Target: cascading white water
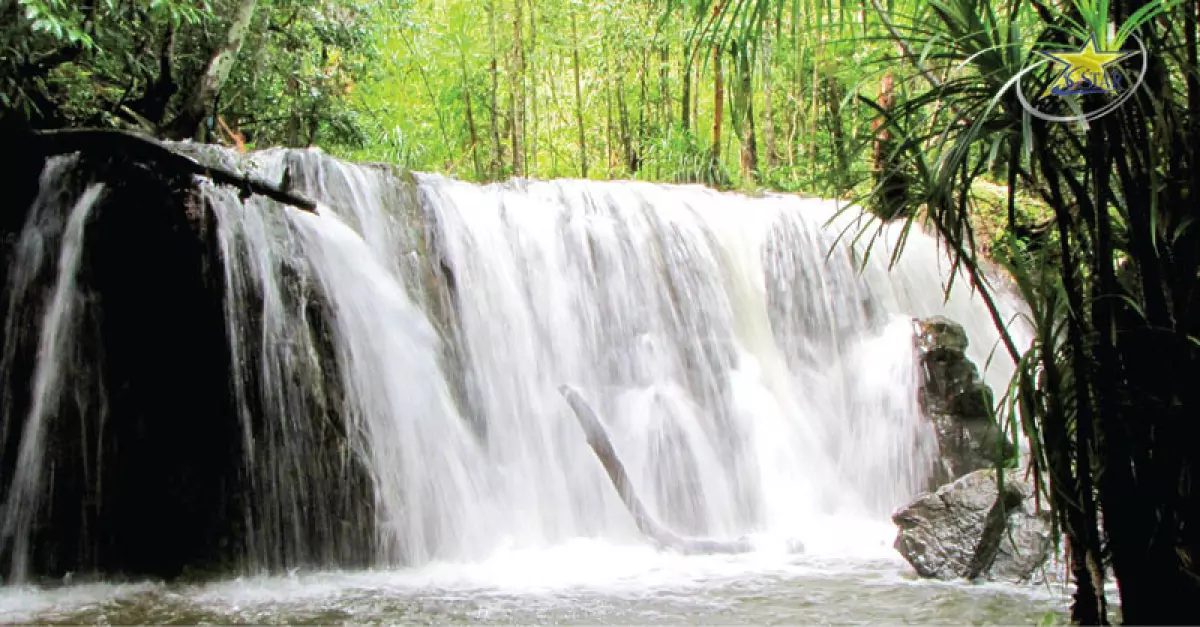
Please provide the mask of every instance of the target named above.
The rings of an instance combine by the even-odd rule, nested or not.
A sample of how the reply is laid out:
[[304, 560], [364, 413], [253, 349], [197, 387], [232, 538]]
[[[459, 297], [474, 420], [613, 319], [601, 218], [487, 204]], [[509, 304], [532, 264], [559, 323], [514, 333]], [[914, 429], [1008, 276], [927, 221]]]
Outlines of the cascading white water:
[[[78, 281], [83, 255], [85, 226], [105, 187], [101, 184], [90, 184], [77, 199], [68, 199], [59, 183], [75, 164], [75, 157], [61, 157], [50, 160], [41, 177], [38, 195], [26, 219], [9, 274], [9, 297], [6, 310], [5, 351], [0, 363], [0, 382], [9, 382], [24, 333], [36, 334], [37, 358], [32, 376], [28, 412], [21, 424], [15, 470], [4, 501], [0, 544], [11, 552], [11, 577], [19, 581], [26, 573], [31, 550], [32, 530], [44, 502], [46, 477], [51, 471], [44, 463], [49, 422], [57, 418], [62, 404], [87, 398], [87, 394], [75, 394], [89, 382], [73, 380], [72, 364], [81, 359], [76, 333], [83, 311]], [[3, 389], [0, 407], [8, 417], [13, 407], [11, 390]], [[38, 280], [50, 279], [43, 305], [35, 301], [42, 295]], [[5, 445], [1, 434], [0, 449]]]
[[[265, 502], [258, 520], [250, 520], [252, 564], [263, 565], [336, 561], [347, 553], [324, 545], [346, 534], [345, 510], [304, 511], [316, 503], [364, 497], [349, 487], [345, 468], [321, 468], [315, 450], [322, 446], [318, 430], [323, 419], [341, 423], [342, 466], [364, 461], [371, 480], [380, 535], [375, 559], [388, 563], [422, 563], [431, 559], [461, 557], [475, 522], [484, 518], [484, 469], [479, 446], [458, 414], [440, 365], [437, 333], [406, 291], [397, 260], [403, 256], [385, 230], [389, 215], [367, 201], [356, 205], [361, 214], [346, 216], [381, 230], [366, 239], [325, 207], [316, 215], [264, 204], [246, 206], [230, 191], [209, 186], [204, 189], [218, 214], [229, 296], [226, 309], [231, 329], [258, 329], [260, 338], [233, 337], [234, 358], [244, 376], [237, 390], [246, 427], [247, 462], [257, 476], [257, 498]], [[261, 394], [267, 438], [251, 435], [250, 394]], [[325, 328], [312, 329], [314, 310], [324, 310]], [[262, 389], [253, 392], [245, 386], [255, 380]], [[281, 161], [267, 161], [267, 168], [281, 168]], [[366, 188], [370, 178], [357, 181]], [[257, 312], [250, 303], [262, 303]]]
[[[308, 454], [287, 437], [332, 404], [350, 425], [349, 442], [369, 469], [382, 536], [379, 557], [389, 564], [481, 558], [499, 546], [539, 547], [584, 535], [634, 541], [637, 532], [557, 389], [564, 382], [580, 387], [597, 408], [648, 507], [671, 528], [686, 535], [796, 537], [817, 552], [849, 521], [878, 520], [926, 485], [937, 452], [934, 434], [918, 410], [911, 318], [943, 313], [964, 324], [973, 340], [969, 356], [982, 365], [997, 337], [985, 307], [961, 285], [943, 301], [948, 261], [933, 239], [915, 232], [895, 269], [886, 268], [892, 232], [859, 273], [863, 251], [834, 240], [847, 223], [831, 202], [776, 195], [755, 199], [690, 186], [562, 181], [481, 186], [418, 174], [415, 194], [396, 192], [409, 184], [385, 169], [348, 166], [314, 152], [260, 154], [259, 173], [278, 181], [286, 164], [302, 189], [327, 203], [316, 216], [250, 201], [211, 187], [208, 193], [218, 211], [227, 266], [231, 328], [259, 321], [262, 338], [233, 338], [235, 359], [267, 403], [275, 451], [252, 462], [272, 466], [270, 499], [297, 499], [306, 489], [295, 476]], [[329, 351], [309, 318], [314, 305], [326, 312]], [[301, 543], [304, 531], [283, 529], [260, 544]], [[985, 376], [992, 385], [1005, 381], [1011, 369], [998, 362]], [[329, 352], [336, 356], [338, 382], [328, 383]], [[259, 455], [265, 444], [251, 442], [251, 455]]]
[[[915, 232], [895, 269], [885, 267], [896, 234], [889, 232], [860, 273], [864, 251], [834, 240], [853, 218], [837, 217], [834, 202], [777, 195], [753, 198], [698, 187], [570, 180], [479, 186], [427, 174], [410, 179], [385, 167], [347, 165], [312, 151], [270, 151], [236, 164], [277, 183], [288, 175], [292, 186], [324, 202], [314, 215], [201, 181], [202, 194], [216, 213], [226, 292], [225, 308], [246, 471], [246, 563], [252, 568], [373, 562], [388, 565], [481, 560], [501, 547], [541, 548], [584, 536], [622, 543], [640, 542], [640, 535], [557, 388], [573, 384], [594, 404], [650, 512], [680, 535], [800, 539], [811, 553], [835, 553], [855, 544], [863, 521], [886, 528], [889, 511], [925, 486], [937, 452], [933, 430], [918, 410], [912, 318], [942, 313], [966, 326], [972, 359], [983, 366], [997, 336], [987, 312], [962, 281], [944, 302], [948, 260], [933, 238]], [[40, 450], [40, 427], [62, 393], [56, 365], [70, 358], [64, 348], [80, 311], [70, 306], [84, 222], [97, 192], [87, 192], [66, 223], [55, 293], [44, 319], [34, 398], [46, 398], [26, 424], [22, 449]], [[6, 541], [26, 542], [39, 470], [21, 465], [5, 511]], [[1006, 382], [1011, 367], [1000, 358], [984, 375], [994, 389]], [[45, 259], [21, 259], [19, 268], [40, 268]], [[1006, 318], [1017, 308], [1002, 300]]]
[[384, 538], [385, 558], [405, 563], [424, 562], [434, 556], [454, 555], [490, 512], [485, 508], [485, 468], [479, 461], [482, 451], [455, 409], [446, 380], [437, 364], [436, 335], [426, 316], [413, 305], [400, 282], [371, 251], [362, 238], [333, 215], [295, 214], [295, 221], [301, 227], [305, 249], [333, 310], [338, 357], [347, 391], [344, 411], [358, 422], [375, 486]]
[[[511, 484], [509, 511], [528, 518], [536, 533], [558, 538], [602, 530], [593, 469], [570, 415], [552, 392], [564, 380], [585, 389], [608, 422], [617, 447], [655, 513], [679, 532], [728, 537], [748, 532], [808, 536], [844, 517], [880, 518], [924, 487], [938, 447], [931, 428], [918, 411], [911, 317], [944, 313], [966, 324], [974, 340], [970, 356], [982, 365], [997, 335], [982, 304], [960, 287], [943, 303], [946, 258], [931, 238], [915, 233], [894, 272], [883, 265], [896, 234], [888, 233], [863, 273], [857, 271], [862, 252], [834, 242], [848, 218], [835, 219], [835, 203], [780, 195], [756, 199], [694, 187], [572, 181], [526, 182], [482, 187], [424, 175], [419, 178], [455, 279], [473, 411], [488, 420], [491, 453], [520, 480]], [[1006, 381], [1010, 369], [992, 368], [989, 382]]]

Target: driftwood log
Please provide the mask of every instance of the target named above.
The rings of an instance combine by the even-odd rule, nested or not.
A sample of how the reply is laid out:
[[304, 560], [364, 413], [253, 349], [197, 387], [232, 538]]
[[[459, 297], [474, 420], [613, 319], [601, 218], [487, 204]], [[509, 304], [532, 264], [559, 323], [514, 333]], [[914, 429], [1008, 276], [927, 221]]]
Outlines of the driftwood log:
[[662, 548], [688, 553], [744, 553], [754, 550], [749, 541], [742, 539], [727, 541], [682, 537], [666, 528], [650, 514], [638, 496], [624, 466], [615, 451], [602, 423], [580, 392], [571, 386], [565, 384], [559, 386], [559, 390], [579, 421], [585, 433], [589, 445], [601, 463], [623, 502], [632, 515], [639, 530]]
[[99, 148], [107, 152], [116, 152], [145, 161], [174, 167], [191, 174], [210, 178], [214, 182], [231, 186], [240, 190], [244, 195], [257, 194], [310, 213], [317, 211], [317, 203], [313, 200], [267, 182], [244, 176], [216, 166], [203, 164], [191, 157], [174, 150], [169, 145], [150, 136], [128, 131], [96, 129], [65, 129], [32, 132], [43, 154], [47, 156]]

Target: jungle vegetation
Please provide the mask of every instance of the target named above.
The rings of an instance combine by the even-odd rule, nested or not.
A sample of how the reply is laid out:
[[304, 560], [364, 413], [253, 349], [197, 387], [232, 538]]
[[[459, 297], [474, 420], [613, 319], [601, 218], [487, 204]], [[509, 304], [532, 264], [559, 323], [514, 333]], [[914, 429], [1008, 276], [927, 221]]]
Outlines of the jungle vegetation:
[[[1136, 624], [1200, 624], [1200, 486], [1196, 486], [1200, 435], [1200, 235], [1198, 225], [1200, 90], [1197, 3], [1132, 0], [249, 0], [0, 0], [0, 113], [5, 124], [45, 129], [82, 126], [136, 129], [169, 138], [193, 138], [246, 148], [314, 145], [347, 158], [383, 161], [483, 182], [519, 177], [629, 178], [801, 192], [854, 199], [882, 217], [924, 227], [942, 237], [973, 288], [990, 297], [997, 289], [982, 270], [990, 262], [1004, 266], [1028, 304], [1036, 338], [1028, 349], [1006, 340], [996, 353], [1020, 366], [997, 411], [997, 419], [1032, 442], [1032, 470], [1061, 532], [1075, 589], [1072, 620], [1104, 624], [1115, 615], [1104, 592], [1109, 572], [1117, 581], [1120, 620]], [[1028, 113], [1014, 86], [1036, 96], [1056, 76], [1036, 50], [1075, 48], [1097, 32], [1110, 49], [1144, 47], [1145, 74], [1126, 103], [1087, 123], [1052, 121]], [[1040, 100], [1042, 110], [1062, 116], [1100, 107], [1105, 95]]]

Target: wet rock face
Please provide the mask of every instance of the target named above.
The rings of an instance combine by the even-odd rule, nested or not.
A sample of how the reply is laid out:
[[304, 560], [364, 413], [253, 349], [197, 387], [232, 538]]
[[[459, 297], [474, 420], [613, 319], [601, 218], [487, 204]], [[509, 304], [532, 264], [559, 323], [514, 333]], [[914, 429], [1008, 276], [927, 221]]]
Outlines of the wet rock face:
[[[43, 496], [28, 533], [27, 576], [59, 578], [69, 573], [173, 577], [186, 565], [209, 568], [223, 562], [215, 548], [236, 541], [242, 433], [229, 394], [229, 355], [223, 314], [218, 252], [205, 233], [211, 226], [185, 174], [151, 168], [118, 155], [93, 158], [85, 155], [70, 175], [54, 182], [69, 207], [92, 182], [104, 183], [104, 189], [84, 228], [82, 257], [78, 272], [80, 317], [63, 377], [63, 400], [45, 419]], [[0, 499], [8, 498], [20, 459], [17, 453], [32, 409], [32, 387], [40, 326], [29, 324], [0, 343], [13, 360], [0, 386], [9, 392], [0, 422]], [[29, 296], [10, 304], [10, 274], [5, 272], [1, 303], [27, 324], [41, 320], [47, 295], [54, 288], [57, 250], [52, 251]], [[33, 199], [27, 192], [6, 205], [0, 237], [18, 239]], [[19, 170], [36, 183], [44, 161], [37, 154], [22, 161]], [[7, 576], [14, 558], [12, 544], [4, 544], [0, 564]], [[12, 248], [5, 248], [5, 269], [13, 270], [18, 261]]]
[[969, 474], [930, 493], [926, 493], [893, 514], [893, 521], [900, 529], [894, 546], [921, 576], [946, 580], [959, 578], [1007, 581], [1028, 581], [1036, 576], [1049, 557], [1053, 546], [1049, 511], [1037, 511], [1032, 485], [1015, 472], [1006, 473], [1002, 495], [998, 488], [995, 470], [980, 470]]
[[[104, 189], [86, 221], [78, 278], [79, 321], [64, 372], [60, 405], [44, 420], [44, 489], [20, 551], [11, 537], [0, 538], [0, 584], [22, 577], [35, 581], [93, 577], [175, 578], [312, 564], [346, 567], [365, 567], [377, 554], [370, 477], [356, 457], [347, 462], [342, 416], [324, 405], [309, 418], [319, 424], [305, 433], [307, 485], [338, 485], [337, 499], [325, 498], [331, 491], [308, 489], [296, 497], [293, 509], [274, 508], [278, 483], [264, 470], [279, 437], [262, 417], [277, 401], [258, 392], [257, 381], [249, 381], [245, 415], [234, 394], [235, 374], [226, 311], [226, 262], [217, 235], [217, 216], [191, 173], [100, 146], [84, 151], [65, 175], [48, 183], [64, 201], [48, 214], [60, 221], [88, 185], [102, 183]], [[9, 309], [16, 249], [39, 189], [44, 155], [11, 152], [1, 158], [0, 179], [12, 193], [0, 201], [0, 374], [0, 520], [4, 522], [20, 459], [19, 449], [33, 405], [32, 388], [45, 303], [55, 284], [59, 235], [49, 238], [47, 261], [40, 263], [35, 288]], [[319, 300], [296, 289], [287, 293], [309, 303], [308, 319], [317, 337], [326, 337], [330, 317]], [[242, 334], [264, 338], [260, 318], [252, 315]], [[256, 443], [255, 466], [247, 465], [246, 441]], [[334, 365], [333, 350], [321, 344], [322, 363]], [[340, 389], [320, 389], [335, 407]], [[257, 357], [252, 345], [240, 358], [254, 364]], [[337, 528], [317, 524], [327, 519], [343, 521]], [[242, 306], [261, 311], [261, 303], [251, 299]], [[285, 535], [296, 542], [266, 542]]]
[[1007, 471], [1002, 492], [997, 487], [996, 467], [1015, 457], [1015, 446], [1006, 439], [992, 416], [993, 394], [980, 378], [976, 365], [965, 356], [969, 341], [961, 325], [941, 316], [917, 321], [915, 343], [923, 374], [919, 400], [923, 411], [936, 428], [940, 451], [940, 464], [931, 477], [929, 491], [893, 513], [893, 521], [900, 529], [894, 546], [922, 577], [945, 579], [961, 578], [1012, 581], [1025, 581], [1034, 577], [1048, 558], [1052, 547], [1050, 514], [1037, 511], [1033, 497], [1033, 487], [1014, 471]]
[[923, 379], [919, 399], [924, 412], [934, 424], [938, 435], [942, 464], [932, 478], [930, 488], [963, 476], [973, 471], [995, 467], [1000, 457], [1009, 458], [1015, 453], [1012, 444], [1006, 441], [991, 414], [993, 394], [980, 377], [976, 365], [965, 356], [969, 341], [962, 326], [944, 317], [938, 316], [917, 321], [916, 346], [923, 373]]

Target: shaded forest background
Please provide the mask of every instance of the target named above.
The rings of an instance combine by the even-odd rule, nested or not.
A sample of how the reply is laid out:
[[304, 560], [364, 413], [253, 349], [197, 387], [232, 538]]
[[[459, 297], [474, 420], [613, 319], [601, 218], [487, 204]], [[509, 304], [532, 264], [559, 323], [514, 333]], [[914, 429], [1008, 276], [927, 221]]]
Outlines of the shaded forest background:
[[[149, 0], [0, 0], [0, 115], [4, 125], [47, 130], [82, 126], [135, 129], [161, 137], [217, 142], [243, 149], [314, 145], [350, 159], [383, 161], [483, 182], [516, 177], [632, 178], [753, 189], [768, 188], [852, 199], [906, 228], [918, 225], [941, 238], [964, 279], [990, 304], [994, 293], [984, 257], [1004, 267], [1029, 306], [1028, 321], [1036, 331], [1032, 347], [1017, 346], [1004, 332], [1009, 322], [990, 309], [1004, 340], [995, 350], [1019, 365], [1009, 390], [998, 390], [997, 421], [1030, 441], [1030, 470], [1062, 536], [1075, 589], [1071, 618], [1080, 623], [1105, 623], [1114, 617], [1104, 592], [1106, 579], [1116, 576], [1122, 620], [1137, 624], [1200, 624], [1200, 489], [1196, 484], [1200, 434], [1200, 180], [1200, 31], [1197, 2], [1189, 0]], [[1142, 79], [1126, 103], [1088, 124], [1052, 122], [1029, 114], [1013, 87], [1040, 95], [1057, 73], [1034, 50], [1076, 49], [1092, 34], [1103, 49], [1133, 49], [1133, 34], [1146, 49]], [[1105, 95], [1039, 101], [1045, 113], [1062, 116], [1102, 107]], [[875, 224], [849, 236], [872, 242]]]
[[[185, 107], [213, 50], [225, 42], [247, 4], [252, 12], [228, 79], [213, 99], [201, 137], [253, 147], [315, 145], [349, 158], [385, 161], [481, 182], [514, 176], [620, 178], [768, 187], [825, 194], [868, 173], [874, 115], [855, 95], [875, 95], [898, 62], [877, 14], [864, 8], [801, 2], [745, 8], [733, 2], [526, 0], [263, 0], [251, 3], [229, 0], [5, 0], [5, 106], [20, 108], [36, 126], [103, 126], [164, 129]], [[756, 32], [752, 40], [723, 31], [734, 24]]]

